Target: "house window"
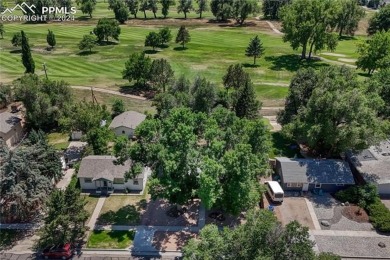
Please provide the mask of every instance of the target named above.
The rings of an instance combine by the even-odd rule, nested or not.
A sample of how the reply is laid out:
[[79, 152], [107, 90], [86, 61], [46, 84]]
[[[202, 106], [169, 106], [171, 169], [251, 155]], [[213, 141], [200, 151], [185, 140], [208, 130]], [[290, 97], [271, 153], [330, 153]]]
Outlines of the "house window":
[[117, 184], [124, 184], [124, 179], [122, 178], [114, 178], [114, 182], [112, 183]]
[[92, 179], [90, 178], [84, 178], [84, 182], [87, 183], [92, 183]]
[[316, 183], [315, 186], [315, 188], [321, 188], [321, 183]]
[[134, 179], [133, 181], [133, 185], [139, 185], [139, 183], [138, 179]]

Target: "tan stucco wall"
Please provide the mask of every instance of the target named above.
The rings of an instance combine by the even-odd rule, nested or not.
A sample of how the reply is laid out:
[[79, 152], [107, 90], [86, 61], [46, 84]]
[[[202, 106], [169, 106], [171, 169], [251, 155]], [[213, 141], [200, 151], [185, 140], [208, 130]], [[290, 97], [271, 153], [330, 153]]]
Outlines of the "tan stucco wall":
[[12, 130], [5, 134], [5, 133], [0, 132], [0, 137], [4, 139], [8, 147], [9, 147], [13, 146], [19, 142], [23, 136], [23, 131], [22, 127], [20, 123], [19, 123], [15, 125]]

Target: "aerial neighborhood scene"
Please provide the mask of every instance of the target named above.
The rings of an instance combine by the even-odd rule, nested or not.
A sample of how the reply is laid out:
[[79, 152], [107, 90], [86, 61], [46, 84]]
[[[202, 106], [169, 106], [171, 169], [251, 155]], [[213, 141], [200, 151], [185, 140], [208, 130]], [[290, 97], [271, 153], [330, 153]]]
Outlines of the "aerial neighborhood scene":
[[44, 259], [119, 260], [129, 259], [240, 260], [268, 259], [279, 260], [390, 259], [390, 0], [0, 0], [0, 260]]

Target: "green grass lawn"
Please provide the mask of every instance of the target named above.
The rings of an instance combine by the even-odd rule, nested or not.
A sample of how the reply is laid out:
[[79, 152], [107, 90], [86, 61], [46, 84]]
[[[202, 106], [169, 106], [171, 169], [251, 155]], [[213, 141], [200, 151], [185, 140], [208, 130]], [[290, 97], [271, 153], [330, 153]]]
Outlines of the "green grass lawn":
[[68, 147], [69, 143], [69, 135], [66, 133], [54, 132], [48, 134], [48, 140], [49, 144], [53, 145], [55, 149], [60, 150], [64, 150]]
[[[149, 55], [152, 59], [165, 58], [169, 60], [177, 76], [184, 75], [192, 79], [199, 75], [203, 76], [221, 86], [221, 79], [229, 65], [236, 63], [243, 63], [252, 79], [260, 97], [268, 98], [284, 98], [286, 91], [274, 86], [266, 86], [261, 83], [288, 83], [296, 70], [303, 67], [313, 67], [318, 68], [329, 65], [323, 62], [316, 61], [308, 62], [299, 60], [298, 53], [293, 51], [288, 43], [284, 43], [281, 36], [262, 32], [253, 28], [244, 27], [242, 28], [199, 25], [198, 27], [190, 28], [191, 42], [187, 45], [188, 49], [181, 51], [177, 44], [171, 43], [169, 47]], [[88, 55], [80, 54], [77, 45], [82, 36], [93, 30], [94, 24], [80, 23], [20, 24], [5, 24], [6, 33], [4, 39], [0, 40], [1, 47], [0, 52], [1, 57], [0, 62], [1, 69], [0, 76], [5, 80], [12, 80], [21, 76], [24, 70], [18, 48], [13, 47], [10, 42], [13, 34], [23, 29], [29, 37], [33, 55], [36, 65], [36, 73], [43, 75], [42, 63], [47, 64], [49, 79], [62, 79], [73, 85], [80, 85], [117, 88], [130, 84], [120, 76], [125, 63], [131, 53], [150, 49], [143, 46], [145, 37], [150, 31], [159, 30], [150, 26], [121, 26], [120, 43], [96, 47], [93, 54]], [[264, 56], [258, 60], [258, 66], [252, 67], [252, 59], [244, 55], [249, 39], [258, 34], [264, 45], [266, 52]], [[344, 54], [348, 58], [355, 58], [356, 43], [359, 39], [353, 39], [346, 41], [342, 41], [335, 52]], [[57, 48], [53, 51], [47, 51], [46, 35], [49, 28], [55, 33], [57, 40]], [[175, 36], [178, 26], [174, 26], [171, 30]]]
[[283, 137], [283, 135], [279, 132], [274, 132], [272, 133], [271, 134], [271, 142], [272, 146], [269, 155], [270, 158], [274, 158], [280, 156], [288, 157], [291, 158], [295, 156], [300, 156], [299, 149], [299, 148], [295, 142], [287, 139]]
[[147, 195], [134, 196], [122, 195], [124, 196], [119, 195], [115, 196], [111, 196], [107, 198], [104, 204], [98, 219], [98, 224], [123, 225], [135, 225], [139, 224], [141, 216], [141, 212], [146, 208], [147, 202]]
[[96, 231], [96, 230], [91, 233], [87, 245], [88, 248], [96, 248], [103, 249], [107, 248], [114, 249], [123, 249], [127, 248], [131, 245], [134, 238], [135, 232], [136, 231]]

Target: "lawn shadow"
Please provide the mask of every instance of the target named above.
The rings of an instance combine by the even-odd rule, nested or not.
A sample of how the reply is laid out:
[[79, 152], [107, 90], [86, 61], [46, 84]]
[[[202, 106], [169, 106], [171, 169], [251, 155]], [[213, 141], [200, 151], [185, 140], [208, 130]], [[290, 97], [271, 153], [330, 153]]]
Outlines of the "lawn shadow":
[[243, 65], [242, 63], [243, 67], [248, 68], [256, 68], [261, 66], [257, 64], [244, 63]]
[[189, 48], [185, 47], [179, 46], [181, 47], [174, 47], [173, 50], [178, 51], [183, 51], [188, 49]]
[[296, 71], [301, 68], [314, 68], [316, 69], [329, 66], [329, 64], [321, 62], [318, 58], [314, 59], [314, 58], [309, 60], [303, 59], [300, 58], [300, 55], [292, 54], [285, 54], [287, 55], [275, 56], [269, 56], [265, 57], [265, 60], [272, 63], [271, 70], [275, 70], [277, 71], [285, 69], [289, 71]]
[[159, 48], [164, 49], [169, 48], [169, 45], [167, 44], [162, 44], [158, 46]]
[[77, 54], [77, 55], [82, 56], [88, 56], [93, 54], [97, 54], [99, 52], [97, 51], [91, 51], [87, 50], [85, 51], [81, 51], [78, 53]]
[[372, 75], [370, 75], [366, 72], [358, 72], [357, 74], [360, 76], [367, 78], [371, 78]]
[[16, 50], [11, 50], [10, 53], [13, 54], [18, 54], [22, 53], [22, 50], [20, 49]]
[[101, 46], [103, 46], [118, 45], [119, 43], [118, 42], [110, 41], [102, 41], [97, 43]]
[[[187, 244], [190, 239], [195, 237], [197, 233], [192, 233], [187, 231], [171, 232], [167, 232], [157, 231], [154, 235], [152, 243], [153, 246], [160, 251], [172, 251], [180, 250]], [[169, 243], [170, 244], [174, 244], [176, 248], [168, 248]]]
[[84, 16], [77, 17], [76, 20], [81, 21], [87, 21], [91, 19], [90, 16], [82, 15]]
[[0, 251], [10, 249], [17, 244], [18, 241], [28, 237], [30, 237], [34, 235], [34, 231], [30, 230], [12, 230], [14, 229], [7, 230], [3, 229], [2, 231], [1, 229], [0, 244]]
[[144, 53], [147, 54], [154, 54], [158, 53], [158, 50], [144, 50]]
[[349, 36], [343, 35], [339, 37], [339, 40], [342, 41], [356, 40], [356, 37], [352, 36]]
[[137, 96], [144, 97], [147, 99], [152, 99], [156, 95], [156, 91], [149, 88], [141, 85], [142, 84], [136, 84], [136, 83], [132, 85], [124, 85], [120, 86], [119, 91], [120, 93], [125, 94], [135, 95]]
[[98, 221], [99, 224], [104, 225], [138, 225], [140, 222], [141, 217], [140, 208], [135, 206], [136, 205], [126, 205], [115, 212], [111, 210], [99, 216]]
[[285, 138], [282, 133], [278, 132], [273, 132], [271, 135], [272, 149], [272, 153], [276, 156], [285, 156], [291, 158], [295, 156], [302, 157], [300, 153], [300, 150], [298, 145], [295, 141]]

